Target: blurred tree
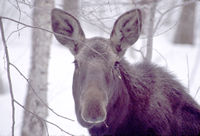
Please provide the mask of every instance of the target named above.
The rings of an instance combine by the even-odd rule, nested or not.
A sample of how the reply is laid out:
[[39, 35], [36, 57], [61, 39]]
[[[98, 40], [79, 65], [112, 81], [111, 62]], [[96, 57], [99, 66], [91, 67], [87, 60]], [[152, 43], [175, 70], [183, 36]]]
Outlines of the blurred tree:
[[79, 0], [63, 0], [63, 9], [77, 18], [79, 17]]
[[[195, 24], [195, 13], [196, 3], [194, 2], [192, 3], [191, 3], [187, 5], [183, 6], [181, 14], [179, 19], [179, 23], [177, 27], [177, 29], [175, 33], [174, 39], [174, 43], [181, 44], [192, 44], [190, 45], [194, 44], [194, 32], [195, 28], [194, 30]], [[184, 2], [190, 1], [188, 0], [184, 0]]]
[[[25, 104], [25, 109], [23, 123], [21, 132], [22, 136], [46, 136], [46, 128], [47, 130], [46, 122], [29, 113], [29, 112], [25, 110], [28, 110], [32, 112], [41, 118], [46, 118], [48, 114], [48, 112], [47, 108], [40, 100], [41, 98], [43, 102], [47, 103], [48, 77], [48, 66], [52, 34], [49, 33], [42, 30], [34, 29], [33, 28], [32, 35], [32, 48], [31, 67], [29, 75], [30, 84], [28, 84], [28, 89]], [[54, 5], [54, 0], [35, 0], [34, 2], [33, 19], [33, 26], [35, 26], [42, 27], [48, 30], [51, 30], [50, 12]], [[36, 96], [34, 93], [35, 91], [37, 94]], [[34, 92], [33, 90], [32, 88], [34, 88]], [[40, 99], [38, 97], [39, 95]]]

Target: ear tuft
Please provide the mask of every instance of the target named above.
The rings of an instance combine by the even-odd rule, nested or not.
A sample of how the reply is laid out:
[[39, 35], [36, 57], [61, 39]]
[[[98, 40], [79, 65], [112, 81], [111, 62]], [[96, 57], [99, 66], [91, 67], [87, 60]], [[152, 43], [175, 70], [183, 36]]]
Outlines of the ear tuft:
[[141, 31], [142, 21], [142, 17], [141, 12], [139, 9], [135, 9], [128, 12], [127, 12], [118, 18], [114, 25], [110, 38], [111, 40], [112, 49], [113, 48], [115, 52], [116, 53], [121, 56], [125, 53], [126, 49], [137, 41], [139, 37]]
[[62, 44], [68, 47], [73, 54], [76, 54], [80, 47], [81, 46], [76, 44], [86, 39], [85, 38], [85, 37], [79, 22], [76, 18], [66, 12], [62, 10], [58, 9], [54, 8], [51, 13], [52, 27], [53, 31], [55, 34], [56, 39]]

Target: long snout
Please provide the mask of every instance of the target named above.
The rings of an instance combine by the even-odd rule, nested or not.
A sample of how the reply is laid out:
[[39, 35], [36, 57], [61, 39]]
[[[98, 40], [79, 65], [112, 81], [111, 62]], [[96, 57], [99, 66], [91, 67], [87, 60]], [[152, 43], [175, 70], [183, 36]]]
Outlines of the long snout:
[[107, 110], [106, 112], [106, 107], [108, 102], [106, 94], [102, 90], [95, 88], [89, 88], [88, 90], [84, 91], [84, 93], [81, 98], [81, 116], [84, 121], [91, 124], [95, 124], [103, 122], [106, 120]]

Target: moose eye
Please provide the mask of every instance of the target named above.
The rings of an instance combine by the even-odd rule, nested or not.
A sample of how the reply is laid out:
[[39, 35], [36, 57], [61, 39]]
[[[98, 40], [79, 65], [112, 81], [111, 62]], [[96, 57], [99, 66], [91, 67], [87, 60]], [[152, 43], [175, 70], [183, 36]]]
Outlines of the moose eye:
[[75, 68], [78, 68], [78, 64], [77, 60], [74, 60], [73, 62], [75, 66]]
[[114, 67], [116, 70], [119, 66], [119, 62], [117, 60], [114, 65]]

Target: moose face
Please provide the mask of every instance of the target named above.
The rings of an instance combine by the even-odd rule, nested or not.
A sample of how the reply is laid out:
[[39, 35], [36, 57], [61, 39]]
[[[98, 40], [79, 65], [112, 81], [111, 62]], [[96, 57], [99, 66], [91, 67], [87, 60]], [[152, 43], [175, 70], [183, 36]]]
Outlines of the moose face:
[[77, 118], [81, 125], [88, 128], [105, 122], [106, 120], [108, 108], [112, 100], [112, 96], [116, 89], [113, 89], [115, 74], [113, 74], [114, 68], [115, 63], [119, 61], [124, 54], [127, 48], [136, 42], [140, 34], [141, 28], [141, 14], [140, 10], [136, 9], [128, 12], [119, 17], [115, 23], [111, 34], [110, 39], [106, 39], [97, 37], [90, 39], [86, 39], [82, 30], [80, 24], [74, 17], [67, 13], [61, 10], [57, 9], [52, 9], [52, 28], [55, 34], [56, 39], [65, 46], [70, 49], [75, 58], [75, 69], [73, 81], [73, 95], [75, 103], [75, 107]]
[[107, 45], [109, 45], [109, 41], [101, 38], [94, 38], [92, 39], [86, 40], [84, 44], [85, 44], [75, 58], [75, 69], [73, 83], [73, 94], [75, 102], [77, 116], [80, 123], [81, 121], [84, 126], [87, 126], [91, 124], [96, 124], [102, 122], [106, 119], [106, 113], [107, 115], [106, 109], [108, 102], [109, 97], [111, 92], [109, 92], [110, 90], [110, 79], [112, 67], [111, 64], [115, 63], [116, 56], [112, 51], [110, 54], [111, 48]]

